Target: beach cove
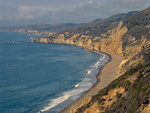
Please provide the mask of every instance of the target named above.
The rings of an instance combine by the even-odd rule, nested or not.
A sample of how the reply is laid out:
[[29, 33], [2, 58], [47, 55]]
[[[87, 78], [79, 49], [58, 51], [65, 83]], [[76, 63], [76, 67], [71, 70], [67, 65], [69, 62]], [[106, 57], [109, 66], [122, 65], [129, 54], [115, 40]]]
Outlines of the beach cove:
[[[89, 90], [78, 99], [68, 106], [63, 110], [62, 109], [61, 113], [68, 113], [72, 111], [73, 110], [74, 110], [84, 103], [84, 101], [88, 101], [91, 97], [97, 94], [100, 90], [104, 88], [108, 85], [114, 80], [116, 79], [119, 74], [118, 75], [119, 66], [121, 63], [123, 59], [120, 55], [116, 55], [116, 54], [112, 52], [106, 51], [107, 52], [102, 52], [105, 54], [109, 56], [110, 56], [110, 60], [100, 69], [97, 75], [97, 83]], [[63, 44], [61, 43], [67, 44], [71, 44], [82, 47], [82, 46], [79, 44], [82, 42], [78, 43], [79, 40], [75, 43], [72, 42], [72, 38], [69, 39], [64, 41], [64, 40], [60, 38], [62, 37], [58, 37], [58, 38], [50, 40], [47, 38], [39, 38], [35, 41], [37, 42], [44, 43], [58, 43]], [[87, 42], [87, 44], [83, 46], [83, 48], [86, 48], [92, 51], [91, 49], [92, 49], [90, 45]], [[97, 47], [96, 45], [94, 49], [96, 49], [98, 52]], [[99, 52], [101, 52], [100, 50]]]
[[118, 67], [120, 64], [122, 60], [122, 58], [113, 54], [109, 55], [111, 56], [111, 58], [99, 71], [97, 75], [97, 83], [89, 90], [82, 96], [67, 107], [59, 113], [69, 113], [73, 110], [81, 105], [82, 105], [82, 103], [88, 100], [93, 96], [95, 95], [102, 89], [108, 85], [114, 80], [115, 80], [117, 76], [116, 76], [118, 71]]
[[[92, 51], [96, 51], [104, 53], [110, 56], [111, 58], [111, 59], [103, 68], [99, 70], [99, 72], [97, 76], [97, 83], [86, 93], [78, 99], [63, 110], [62, 109], [61, 113], [68, 113], [72, 111], [70, 110], [74, 110], [77, 108], [81, 105], [82, 107], [82, 103], [85, 101], [88, 101], [91, 97], [97, 94], [100, 90], [104, 88], [108, 85], [120, 75], [120, 65], [123, 59], [123, 57], [120, 44], [121, 44], [121, 38], [122, 36], [126, 31], [128, 29], [124, 28], [126, 27], [122, 28], [122, 22], [120, 22], [120, 24], [114, 29], [118, 32], [116, 34], [113, 30], [112, 33], [112, 37], [107, 39], [103, 39], [99, 41], [94, 41], [97, 40], [97, 36], [92, 39], [89, 35], [75, 34], [71, 34], [71, 36], [66, 35], [66, 32], [55, 36], [53, 38], [49, 37], [43, 37], [37, 38], [35, 42], [40, 43], [51, 43], [64, 44], [73, 45], [88, 49], [88, 50]], [[100, 38], [99, 36], [98, 38]]]
[[[59, 44], [51, 44], [31, 43], [29, 39], [31, 35], [29, 37], [27, 34], [14, 32], [1, 32], [0, 43], [0, 48], [1, 46], [0, 54], [2, 54], [0, 58], [1, 64], [0, 70], [1, 80], [0, 84], [1, 90], [0, 103], [3, 109], [0, 109], [0, 112], [4, 112], [6, 113], [13, 112], [17, 113], [24, 112], [32, 113], [39, 112], [51, 112], [55, 113], [58, 112], [81, 96], [90, 88], [96, 83], [96, 75], [101, 67], [107, 62], [109, 58], [108, 55], [103, 54], [98, 52], [93, 52], [86, 49], [77, 47], [75, 46]], [[64, 101], [69, 100], [66, 102]], [[64, 104], [65, 106], [61, 105]]]

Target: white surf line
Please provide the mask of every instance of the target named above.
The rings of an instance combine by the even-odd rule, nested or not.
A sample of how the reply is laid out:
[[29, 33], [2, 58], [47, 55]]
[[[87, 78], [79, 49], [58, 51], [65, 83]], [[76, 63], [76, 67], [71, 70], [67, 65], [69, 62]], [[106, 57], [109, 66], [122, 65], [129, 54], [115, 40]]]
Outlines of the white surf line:
[[[82, 79], [81, 83], [76, 84], [73, 89], [72, 89], [69, 91], [64, 92], [62, 95], [62, 96], [59, 97], [51, 100], [48, 104], [48, 105], [38, 112], [38, 113], [45, 112], [55, 107], [61, 103], [65, 101], [71, 97], [72, 97], [81, 93], [82, 92], [87, 90], [92, 87], [92, 83], [89, 83], [90, 78], [86, 79], [86, 77], [83, 79]], [[105, 60], [103, 59], [107, 59], [106, 57], [108, 56], [106, 55], [105, 54], [94, 51], [95, 52], [101, 55], [102, 57], [90, 68], [87, 72], [88, 75], [92, 74], [92, 70], [95, 70], [96, 69], [101, 65], [104, 65], [107, 61], [102, 63], [102, 64], [101, 63], [101, 61]]]
[[47, 111], [58, 105], [68, 99], [70, 99], [68, 98], [76, 95], [88, 89], [81, 89], [83, 90], [80, 89], [76, 90], [72, 89], [71, 91], [68, 91], [62, 94], [64, 95], [55, 99], [52, 99], [48, 105], [49, 106], [44, 107], [41, 111], [40, 109], [40, 112], [37, 113], [39, 113]]

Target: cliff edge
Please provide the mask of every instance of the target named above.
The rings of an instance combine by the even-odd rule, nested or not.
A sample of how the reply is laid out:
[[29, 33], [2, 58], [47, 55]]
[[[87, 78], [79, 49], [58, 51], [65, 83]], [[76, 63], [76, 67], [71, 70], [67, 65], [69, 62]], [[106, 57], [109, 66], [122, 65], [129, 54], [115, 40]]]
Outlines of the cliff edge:
[[149, 85], [150, 75], [150, 21], [150, 8], [149, 8], [124, 19], [119, 22], [105, 23], [95, 23], [89, 26], [84, 26], [84, 29], [80, 30], [64, 31], [65, 32], [55, 34], [50, 37], [41, 37], [35, 40], [36, 42], [45, 43], [55, 43], [70, 44], [86, 48], [92, 50], [104, 52], [109, 54], [113, 54], [121, 56], [123, 60], [118, 68], [118, 72], [117, 79], [90, 99], [82, 104], [81, 106], [70, 112], [73, 113], [113, 113], [117, 113], [115, 112], [121, 113], [125, 112], [132, 113], [138, 112], [149, 113], [150, 107], [150, 89]]

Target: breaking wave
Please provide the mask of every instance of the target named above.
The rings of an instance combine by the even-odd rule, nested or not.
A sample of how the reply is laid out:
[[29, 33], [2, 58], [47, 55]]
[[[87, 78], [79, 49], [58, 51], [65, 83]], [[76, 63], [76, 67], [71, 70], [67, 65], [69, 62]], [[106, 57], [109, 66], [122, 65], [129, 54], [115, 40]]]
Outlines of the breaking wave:
[[101, 57], [98, 60], [94, 65], [90, 66], [88, 70], [86, 72], [86, 76], [82, 79], [80, 83], [74, 85], [74, 88], [61, 94], [61, 96], [57, 98], [50, 100], [47, 106], [43, 107], [43, 109], [41, 109], [38, 113], [49, 111], [51, 109], [64, 102], [69, 99], [73, 101], [72, 102], [74, 101], [81, 96], [81, 94], [91, 88], [96, 82], [97, 81], [96, 76], [100, 68], [109, 60], [109, 56], [105, 54], [97, 52], [96, 53], [100, 54]]

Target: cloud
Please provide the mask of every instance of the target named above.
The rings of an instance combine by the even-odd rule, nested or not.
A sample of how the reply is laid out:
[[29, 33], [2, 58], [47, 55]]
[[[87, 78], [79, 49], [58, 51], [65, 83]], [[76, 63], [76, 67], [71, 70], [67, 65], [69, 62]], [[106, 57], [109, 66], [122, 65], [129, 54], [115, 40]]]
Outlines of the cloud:
[[55, 14], [56, 11], [58, 11], [57, 8], [46, 7], [32, 6], [19, 6], [18, 9], [17, 17], [15, 18], [20, 19], [31, 19], [38, 18], [38, 17], [46, 15], [52, 13], [50, 14]]
[[112, 15], [119, 13], [123, 13], [131, 11], [140, 10], [144, 9], [150, 6], [150, 0], [88, 0], [88, 2], [83, 2], [85, 3], [81, 5], [76, 7], [73, 11], [74, 12], [81, 13], [83, 17], [84, 16], [88, 16], [89, 14], [89, 19], [92, 15], [94, 20], [94, 18], [105, 18]]
[[112, 15], [119, 13], [122, 13], [137, 10], [141, 10], [146, 8], [150, 6], [150, 0], [0, 0], [0, 18], [1, 22], [3, 21], [7, 22], [5, 23], [7, 26], [8, 21], [13, 25], [23, 23], [27, 24], [38, 23], [47, 23], [52, 24], [57, 23], [72, 22], [77, 23], [88, 22], [93, 20], [97, 18], [105, 18]]
[[95, 1], [93, 0], [87, 0], [89, 1], [86, 3], [91, 4]]

